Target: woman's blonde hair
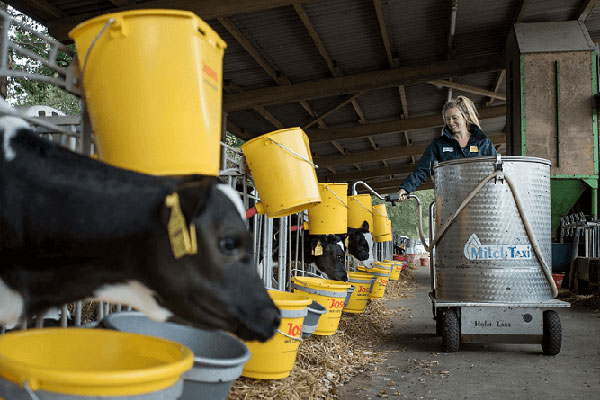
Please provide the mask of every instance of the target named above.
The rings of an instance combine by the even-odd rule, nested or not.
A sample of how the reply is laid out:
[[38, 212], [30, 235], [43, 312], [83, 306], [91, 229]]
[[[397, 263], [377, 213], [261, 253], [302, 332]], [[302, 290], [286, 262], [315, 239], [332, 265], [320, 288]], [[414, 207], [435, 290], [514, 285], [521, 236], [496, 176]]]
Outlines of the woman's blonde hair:
[[464, 96], [458, 96], [454, 99], [450, 100], [444, 104], [442, 112], [442, 116], [445, 122], [444, 113], [450, 108], [455, 108], [459, 110], [469, 125], [475, 125], [480, 128], [480, 124], [477, 111], [475, 106], [473, 102], [468, 98]]

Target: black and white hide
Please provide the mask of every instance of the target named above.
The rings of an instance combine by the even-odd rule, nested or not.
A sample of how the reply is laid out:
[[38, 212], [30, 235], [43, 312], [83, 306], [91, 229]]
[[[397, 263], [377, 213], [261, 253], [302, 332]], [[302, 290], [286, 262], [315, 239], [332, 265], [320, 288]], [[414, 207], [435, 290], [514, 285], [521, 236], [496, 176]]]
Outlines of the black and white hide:
[[347, 253], [356, 259], [362, 265], [370, 269], [375, 263], [373, 247], [373, 238], [371, 233], [369, 230], [369, 225], [367, 221], [363, 221], [361, 228], [348, 228], [347, 234], [341, 236], [344, 238], [347, 245]]
[[0, 325], [12, 324], [52, 307], [86, 298], [131, 305], [157, 321], [180, 320], [202, 328], [227, 330], [246, 340], [266, 340], [272, 336], [279, 324], [280, 314], [265, 290], [252, 259], [250, 237], [243, 220], [245, 212], [236, 192], [215, 177], [198, 175], [185, 179], [153, 176], [120, 169], [74, 153], [36, 136], [23, 120], [4, 116], [0, 119], [1, 149], [0, 167]]

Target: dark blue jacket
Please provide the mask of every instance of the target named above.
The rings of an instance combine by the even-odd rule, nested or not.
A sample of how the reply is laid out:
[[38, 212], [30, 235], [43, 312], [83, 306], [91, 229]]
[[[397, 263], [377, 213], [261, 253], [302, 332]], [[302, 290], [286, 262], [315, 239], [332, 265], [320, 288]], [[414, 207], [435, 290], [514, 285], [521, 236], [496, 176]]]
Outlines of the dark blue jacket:
[[435, 139], [427, 148], [420, 159], [417, 163], [414, 172], [410, 174], [400, 186], [400, 189], [404, 189], [409, 193], [413, 192], [423, 183], [427, 180], [430, 175], [431, 162], [435, 161], [439, 162], [469, 157], [492, 156], [496, 155], [496, 150], [490, 139], [486, 137], [482, 130], [473, 124], [470, 128], [471, 135], [466, 148], [461, 148], [457, 140], [453, 138], [451, 133], [448, 128], [444, 128], [440, 137]]

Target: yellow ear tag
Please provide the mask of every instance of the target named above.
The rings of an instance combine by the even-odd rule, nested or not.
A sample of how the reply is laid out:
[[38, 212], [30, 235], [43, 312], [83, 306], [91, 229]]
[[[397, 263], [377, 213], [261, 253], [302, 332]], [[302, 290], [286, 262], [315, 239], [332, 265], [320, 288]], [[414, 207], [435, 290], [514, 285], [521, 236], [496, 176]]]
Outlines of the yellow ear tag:
[[345, 239], [344, 243], [346, 251], [348, 248], [349, 238], [348, 235]]
[[312, 255], [317, 256], [319, 256], [323, 254], [323, 248], [320, 242], [319, 240], [315, 248], [312, 252]]
[[470, 146], [470, 150], [468, 150], [472, 153], [476, 153], [479, 152], [478, 146]]
[[171, 209], [171, 212], [167, 227], [169, 237], [174, 257], [177, 259], [187, 254], [197, 254], [197, 244], [195, 227], [191, 224], [189, 232], [186, 226], [185, 219], [179, 203], [179, 198], [177, 193], [174, 193], [166, 196], [165, 201], [166, 206]]

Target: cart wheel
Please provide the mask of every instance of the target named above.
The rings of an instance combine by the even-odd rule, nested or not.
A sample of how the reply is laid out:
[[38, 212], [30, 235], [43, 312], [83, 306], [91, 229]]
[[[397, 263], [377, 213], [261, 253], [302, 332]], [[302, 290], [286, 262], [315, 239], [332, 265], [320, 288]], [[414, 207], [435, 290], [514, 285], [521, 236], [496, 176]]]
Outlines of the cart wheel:
[[441, 316], [442, 324], [442, 350], [445, 352], [456, 352], [459, 350], [460, 342], [460, 330], [459, 321], [455, 309], [446, 309]]
[[544, 355], [555, 355], [559, 353], [561, 349], [562, 336], [562, 332], [560, 320], [558, 313], [552, 310], [547, 310], [543, 312], [543, 326], [542, 349]]

